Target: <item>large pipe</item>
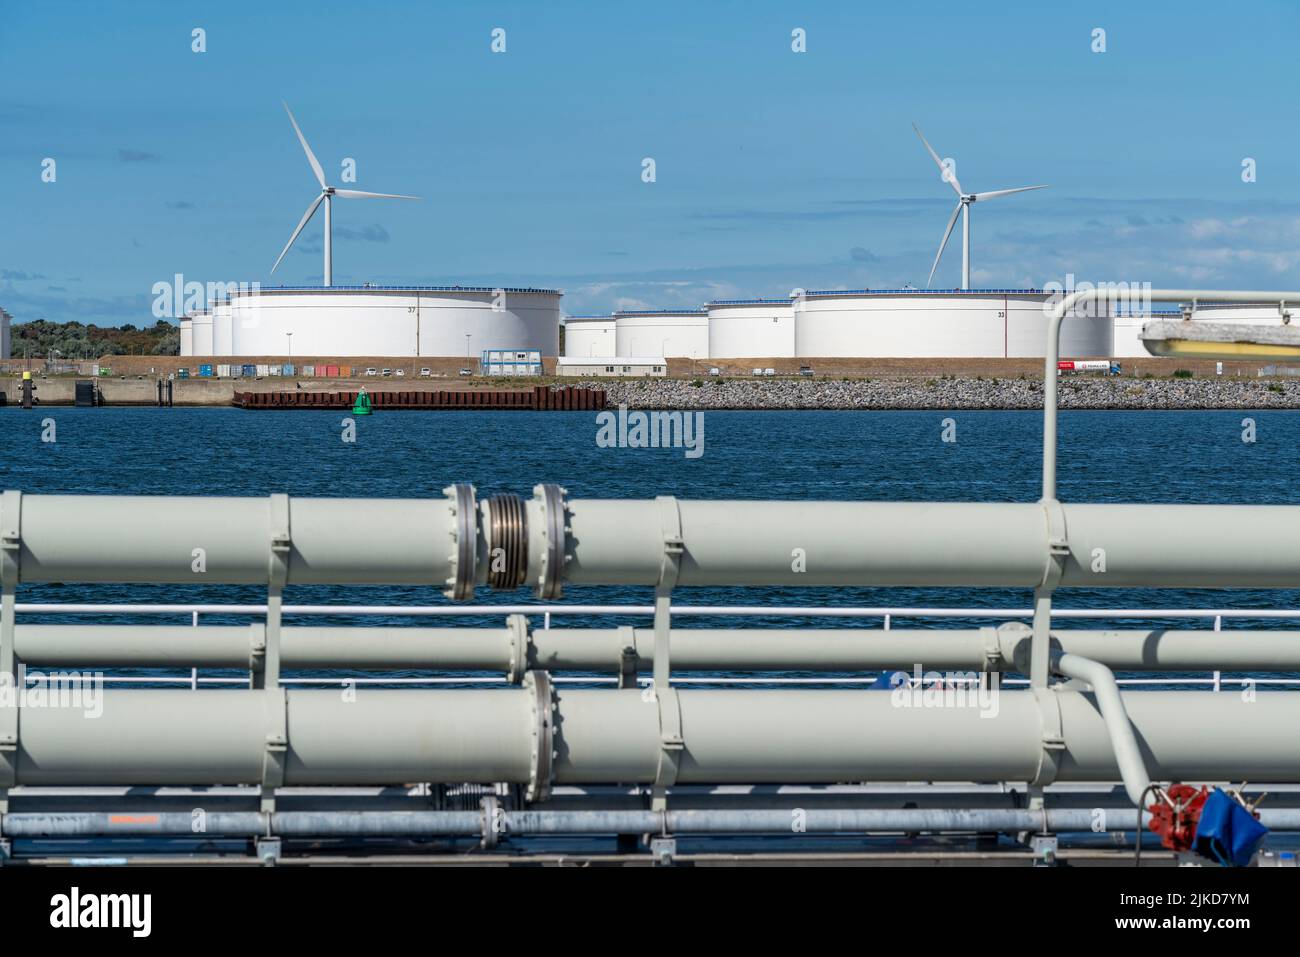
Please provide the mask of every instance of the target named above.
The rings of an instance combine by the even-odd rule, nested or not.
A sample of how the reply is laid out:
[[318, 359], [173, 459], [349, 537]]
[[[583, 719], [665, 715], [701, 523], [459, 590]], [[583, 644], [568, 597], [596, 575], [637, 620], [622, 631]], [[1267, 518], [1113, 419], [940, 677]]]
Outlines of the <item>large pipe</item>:
[[[512, 524], [495, 544], [481, 513], [493, 511], [492, 499], [472, 515], [472, 497], [417, 500], [343, 499], [21, 496], [20, 581], [34, 582], [266, 583], [273, 573], [272, 542], [279, 539], [287, 550], [287, 583], [424, 584], [446, 586], [472, 575], [456, 593], [465, 598], [473, 581], [486, 582], [499, 548], [508, 566], [523, 562], [510, 584], [529, 583], [554, 596], [560, 583], [655, 585], [664, 565], [665, 540], [679, 536], [683, 548], [678, 586], [1038, 586], [1050, 576], [1049, 522], [1043, 504], [814, 502], [562, 500], [549, 485], [526, 503], [523, 533]], [[1300, 562], [1290, 542], [1300, 534], [1300, 511], [1292, 506], [1184, 505], [1064, 505], [1065, 560], [1061, 587], [1294, 587]]]
[[[1095, 809], [998, 810], [988, 809], [781, 809], [740, 810], [592, 811], [502, 811], [488, 822], [481, 811], [355, 811], [207, 812], [200, 818], [202, 830], [196, 833], [196, 816], [191, 812], [112, 813], [106, 812], [18, 812], [4, 816], [4, 833], [11, 838], [127, 837], [166, 836], [194, 838], [283, 836], [288, 837], [469, 837], [483, 835], [486, 825], [501, 835], [599, 835], [655, 833], [686, 834], [848, 834], [877, 832], [952, 832], [1003, 833], [1032, 831], [1093, 833], [1102, 819], [1107, 833], [1136, 830], [1140, 822], [1138, 809], [1107, 810], [1101, 819]], [[1261, 808], [1260, 822], [1271, 830], [1300, 831], [1300, 809]], [[1140, 812], [1143, 829], [1150, 818], [1149, 812]]]
[[[99, 718], [73, 707], [21, 707], [16, 783], [27, 785], [91, 785], [248, 784], [262, 782], [269, 735], [284, 735], [284, 785], [395, 784], [413, 781], [528, 783], [539, 774], [539, 749], [551, 755], [552, 784], [647, 784], [655, 782], [661, 755], [660, 710], [653, 698], [635, 690], [555, 690], [546, 729], [538, 721], [536, 687], [466, 691], [363, 690], [349, 694], [319, 690], [111, 690], [102, 692]], [[678, 784], [820, 783], [909, 780], [958, 781], [1034, 780], [1044, 758], [1044, 707], [1058, 708], [1063, 749], [1056, 754], [1059, 781], [1113, 781], [1119, 776], [1111, 736], [1094, 695], [1057, 689], [1045, 705], [1029, 691], [1004, 691], [963, 698], [898, 689], [876, 694], [829, 691], [676, 691], [682, 721]], [[1300, 779], [1300, 695], [1261, 692], [1250, 698], [1204, 692], [1134, 692], [1122, 696], [1147, 768], [1154, 780], [1285, 782]]]
[[[625, 649], [632, 649], [636, 669], [647, 673], [653, 666], [653, 629], [641, 628], [528, 629], [521, 616], [512, 616], [508, 627], [458, 628], [305, 626], [282, 628], [282, 665], [289, 669], [400, 670], [459, 670], [520, 674], [522, 667], [559, 671], [620, 672]], [[671, 650], [673, 671], [809, 671], [944, 670], [1016, 670], [1017, 655], [1028, 653], [1029, 628], [1015, 622], [995, 629], [673, 629]], [[258, 622], [240, 626], [70, 625], [17, 625], [16, 655], [30, 667], [98, 666], [248, 668], [252, 649], [264, 644], [265, 624]], [[1054, 649], [1092, 659], [1118, 671], [1300, 671], [1300, 631], [1118, 630], [1064, 629], [1051, 633]]]

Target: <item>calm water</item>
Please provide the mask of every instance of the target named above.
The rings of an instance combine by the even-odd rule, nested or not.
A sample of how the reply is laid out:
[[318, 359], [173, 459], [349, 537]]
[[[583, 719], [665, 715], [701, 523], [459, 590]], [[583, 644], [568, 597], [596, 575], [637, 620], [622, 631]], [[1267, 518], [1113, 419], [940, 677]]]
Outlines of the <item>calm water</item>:
[[[233, 409], [48, 409], [0, 408], [0, 482], [30, 493], [85, 493], [361, 496], [390, 497], [436, 495], [451, 481], [473, 481], [483, 496], [509, 490], [526, 496], [537, 481], [561, 482], [575, 497], [649, 497], [660, 493], [692, 498], [1033, 501], [1039, 490], [1041, 414], [1026, 412], [956, 412], [956, 443], [941, 442], [943, 412], [707, 412], [703, 457], [688, 460], [681, 451], [597, 448], [595, 413], [391, 412], [359, 419], [356, 444], [340, 441], [341, 412], [251, 412]], [[1300, 413], [1232, 412], [1063, 412], [1060, 495], [1064, 501], [1285, 503], [1295, 500], [1296, 449], [1300, 446]], [[1030, 596], [1021, 590], [862, 589], [685, 589], [679, 595], [683, 603], [928, 605], [1026, 607]], [[1090, 591], [1062, 592], [1060, 606], [1300, 607], [1298, 592]], [[257, 602], [264, 598], [256, 588], [85, 586], [24, 586], [22, 601], [172, 601]], [[442, 603], [435, 589], [298, 587], [287, 592], [289, 602]], [[649, 589], [572, 589], [567, 600], [600, 603], [650, 602]], [[496, 596], [484, 589], [480, 602], [525, 602], [525, 591]], [[1257, 425], [1257, 442], [1242, 442], [1242, 419], [1250, 415]], [[42, 418], [55, 419], [57, 443], [41, 442]], [[809, 624], [793, 619], [744, 619], [748, 626]]]

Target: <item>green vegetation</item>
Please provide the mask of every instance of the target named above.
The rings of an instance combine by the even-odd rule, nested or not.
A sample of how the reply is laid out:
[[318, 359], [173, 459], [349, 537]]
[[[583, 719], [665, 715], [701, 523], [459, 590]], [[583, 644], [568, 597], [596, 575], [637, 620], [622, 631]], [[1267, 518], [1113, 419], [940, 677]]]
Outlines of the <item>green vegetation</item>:
[[1172, 377], [1178, 379], [1188, 379], [1193, 378], [1193, 372], [1185, 369], [1179, 369], [1172, 372]]
[[178, 355], [180, 343], [179, 327], [160, 319], [153, 326], [142, 329], [130, 324], [119, 327], [100, 327], [73, 321], [59, 323], [41, 319], [11, 326], [11, 354], [13, 358], [45, 358], [55, 351], [64, 360], [92, 360], [105, 355]]

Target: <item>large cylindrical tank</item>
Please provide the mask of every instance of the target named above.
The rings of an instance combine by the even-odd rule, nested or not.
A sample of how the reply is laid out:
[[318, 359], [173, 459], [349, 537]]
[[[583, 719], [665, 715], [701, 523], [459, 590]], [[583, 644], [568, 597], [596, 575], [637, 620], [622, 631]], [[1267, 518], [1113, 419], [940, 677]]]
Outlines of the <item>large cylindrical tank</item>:
[[[1016, 358], [1043, 357], [1046, 345], [1047, 315], [1057, 298], [1043, 291], [1016, 289], [930, 291], [908, 289], [871, 291], [810, 291], [795, 303], [796, 355], [800, 357], [971, 358], [1002, 357]], [[1068, 317], [1062, 325], [1060, 356], [1069, 358], [1110, 357], [1112, 349], [1111, 318]]]
[[193, 346], [193, 331], [192, 318], [186, 317], [180, 321], [180, 343], [179, 356], [190, 356], [194, 355]]
[[560, 292], [553, 290], [522, 288], [456, 287], [315, 287], [309, 288], [240, 290], [229, 297], [233, 331], [232, 356], [283, 355], [291, 347], [293, 356], [477, 357], [484, 349], [535, 350], [552, 357], [558, 353]]
[[788, 299], [757, 299], [753, 300], [723, 300], [711, 302], [707, 305], [708, 323], [708, 358], [715, 359], [746, 358], [752, 357], [791, 358], [795, 356], [795, 324], [792, 301]]
[[213, 318], [211, 312], [203, 311], [192, 314], [192, 355], [203, 357], [208, 357], [214, 354]]
[[616, 356], [616, 321], [611, 315], [600, 316], [570, 316], [565, 318], [565, 347], [564, 352], [566, 358], [607, 358]]
[[213, 342], [212, 355], [217, 356], [228, 356], [233, 354], [233, 336], [231, 306], [229, 301], [223, 301], [215, 304], [211, 309]]
[[705, 309], [693, 310], [620, 311], [614, 314], [616, 333], [616, 355], [625, 356], [704, 359], [709, 356], [708, 314]]

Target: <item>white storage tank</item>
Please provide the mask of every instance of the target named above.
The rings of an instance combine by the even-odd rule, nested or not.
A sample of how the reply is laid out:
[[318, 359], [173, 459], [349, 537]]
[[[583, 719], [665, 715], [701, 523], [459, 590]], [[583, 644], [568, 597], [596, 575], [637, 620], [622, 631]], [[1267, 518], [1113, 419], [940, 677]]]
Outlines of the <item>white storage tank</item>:
[[213, 320], [211, 312], [205, 311], [195, 311], [191, 316], [192, 326], [192, 356], [207, 357], [214, 355]]
[[708, 314], [705, 309], [691, 310], [669, 310], [621, 311], [614, 313], [617, 356], [648, 356], [702, 359], [709, 356]]
[[[1007, 289], [937, 291], [902, 289], [895, 290], [811, 291], [794, 302], [797, 357], [839, 357], [924, 358], [1043, 357], [1046, 345], [1047, 313], [1055, 297], [1041, 290]], [[1064, 358], [1109, 358], [1112, 350], [1112, 326], [1110, 318], [1067, 317], [1062, 326], [1060, 355]]]
[[11, 326], [12, 316], [5, 310], [0, 307], [0, 359], [7, 359], [11, 357]]
[[211, 309], [213, 342], [212, 355], [221, 356], [233, 355], [233, 336], [231, 307], [229, 301], [222, 301], [214, 304]]
[[193, 346], [193, 333], [192, 318], [188, 316], [181, 319], [180, 324], [180, 343], [179, 356], [190, 356], [194, 355]]
[[612, 315], [594, 315], [592, 316], [569, 316], [564, 319], [565, 337], [564, 354], [566, 358], [601, 358], [616, 356], [616, 321]]
[[722, 300], [710, 302], [707, 306], [708, 326], [708, 358], [717, 359], [760, 357], [791, 358], [795, 356], [795, 324], [792, 301], [788, 299], [752, 299], [748, 300]]
[[549, 357], [558, 354], [560, 291], [543, 289], [442, 286], [416, 287], [285, 287], [233, 290], [228, 298], [232, 321], [232, 355], [245, 356], [292, 354], [307, 357], [362, 356], [474, 358], [487, 349], [536, 350]]

